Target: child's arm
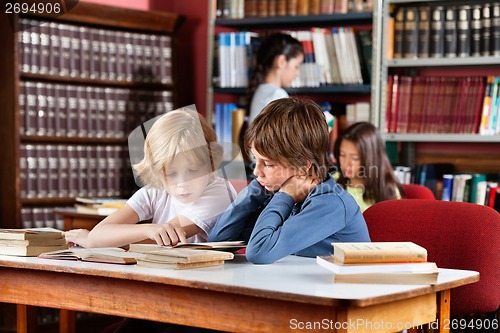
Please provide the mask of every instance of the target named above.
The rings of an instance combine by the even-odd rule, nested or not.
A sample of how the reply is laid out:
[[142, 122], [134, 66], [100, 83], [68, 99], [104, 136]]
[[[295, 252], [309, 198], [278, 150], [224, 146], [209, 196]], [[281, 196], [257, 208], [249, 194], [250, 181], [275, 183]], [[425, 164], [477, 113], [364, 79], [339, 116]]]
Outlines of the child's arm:
[[66, 232], [66, 238], [67, 242], [71, 242], [86, 247], [118, 247], [149, 239], [160, 245], [174, 245], [180, 242], [186, 242], [186, 238], [201, 231], [201, 229], [188, 219], [181, 216], [179, 216], [164, 224], [136, 224], [139, 220], [137, 213], [127, 203], [126, 205], [107, 217], [91, 230], [88, 234], [86, 238], [82, 237], [82, 231], [74, 230]]
[[[247, 240], [262, 206], [269, 200], [270, 196], [260, 184], [254, 179], [238, 196], [234, 202], [219, 217], [215, 225], [209, 234], [208, 241]], [[245, 240], [245, 233], [247, 235]]]
[[297, 214], [291, 215], [295, 202], [291, 196], [284, 192], [278, 192], [259, 216], [246, 249], [246, 255], [249, 261], [258, 264], [267, 264], [272, 263], [288, 255], [298, 252], [315, 244], [336, 233], [346, 226], [346, 210], [343, 201], [333, 193], [323, 194], [313, 194], [314, 198], [309, 197], [303, 204], [301, 211]]

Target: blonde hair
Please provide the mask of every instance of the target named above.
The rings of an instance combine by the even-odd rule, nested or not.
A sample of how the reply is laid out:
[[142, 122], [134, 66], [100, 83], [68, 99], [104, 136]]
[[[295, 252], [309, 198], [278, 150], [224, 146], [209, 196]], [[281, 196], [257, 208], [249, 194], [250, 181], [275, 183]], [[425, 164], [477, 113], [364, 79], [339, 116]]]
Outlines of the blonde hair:
[[195, 111], [185, 108], [171, 111], [157, 119], [147, 134], [144, 146], [144, 158], [138, 163], [133, 166], [139, 178], [144, 184], [157, 188], [163, 188], [162, 181], [162, 177], [164, 177], [164, 170], [169, 168], [175, 157], [181, 153], [191, 162], [200, 165], [210, 165], [211, 171], [215, 172], [221, 162], [223, 153], [222, 148], [217, 142], [217, 138], [215, 132], [204, 117]]

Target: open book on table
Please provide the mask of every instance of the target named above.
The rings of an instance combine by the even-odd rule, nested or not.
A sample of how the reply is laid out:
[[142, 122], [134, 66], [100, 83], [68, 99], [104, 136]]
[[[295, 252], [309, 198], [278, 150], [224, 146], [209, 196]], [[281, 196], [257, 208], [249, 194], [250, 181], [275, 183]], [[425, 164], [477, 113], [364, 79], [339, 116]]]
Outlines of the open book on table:
[[247, 247], [244, 241], [224, 241], [222, 242], [214, 242], [192, 243], [179, 243], [174, 246], [162, 246], [155, 244], [146, 244], [136, 243], [130, 244], [129, 251], [138, 252], [142, 252], [155, 251], [159, 249], [166, 248], [182, 248], [199, 249], [232, 251]]
[[64, 250], [54, 251], [41, 253], [38, 257], [48, 259], [73, 260], [104, 263], [121, 264], [136, 264], [138, 259], [144, 257], [142, 254], [129, 252], [121, 248], [90, 248], [72, 247]]

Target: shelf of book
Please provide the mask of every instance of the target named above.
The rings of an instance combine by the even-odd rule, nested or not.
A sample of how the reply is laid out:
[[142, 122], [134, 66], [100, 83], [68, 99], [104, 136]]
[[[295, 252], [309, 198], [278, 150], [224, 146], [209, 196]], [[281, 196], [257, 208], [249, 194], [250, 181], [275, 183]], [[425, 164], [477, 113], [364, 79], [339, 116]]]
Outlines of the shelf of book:
[[383, 136], [386, 142], [458, 142], [470, 142], [483, 143], [492, 142], [490, 143], [500, 142], [500, 135], [490, 135], [468, 134], [440, 134], [436, 133], [408, 134], [392, 134], [394, 133], [387, 134], [387, 133]]
[[[215, 17], [215, 11], [210, 14], [208, 34], [209, 61], [207, 80], [207, 118], [217, 126], [217, 119], [221, 119], [216, 113], [223, 109], [246, 108], [247, 81], [243, 79], [228, 80], [227, 72], [250, 73], [248, 69], [221, 69], [226, 62], [219, 60], [219, 56], [225, 56], [222, 50], [222, 45], [226, 49], [233, 37], [223, 36], [224, 35], [234, 34], [236, 39], [244, 38], [251, 39], [247, 47], [250, 56], [244, 62], [252, 63], [252, 55], [258, 44], [258, 35], [274, 31], [285, 30], [301, 41], [307, 51], [306, 60], [301, 71], [300, 78], [293, 83], [293, 88], [284, 88], [292, 96], [306, 96], [318, 102], [327, 110], [333, 110], [332, 114], [344, 116], [346, 105], [361, 102], [367, 105], [372, 96], [372, 84], [376, 68], [371, 67], [374, 57], [372, 53], [373, 21], [374, 15], [371, 9], [371, 1], [366, 1], [364, 11], [354, 12], [354, 7], [341, 12], [335, 9], [333, 13], [314, 15], [253, 16], [241, 18]], [[339, 45], [339, 39], [345, 40], [346, 44]], [[335, 52], [340, 52], [343, 54], [336, 57]], [[213, 5], [209, 8], [213, 10], [218, 7]], [[326, 50], [324, 55], [321, 50]]]
[[20, 143], [57, 143], [80, 144], [95, 144], [118, 145], [122, 145], [127, 143], [127, 138], [101, 138], [79, 137], [66, 137], [46, 136], [24, 135], [20, 135]]
[[80, 85], [102, 87], [108, 87], [140, 89], [161, 90], [173, 90], [176, 86], [172, 83], [146, 82], [127, 81], [107, 80], [62, 76], [45, 74], [29, 73], [22, 72], [20, 75], [21, 80], [26, 81], [46, 82], [61, 83]]
[[0, 98], [2, 102], [3, 120], [0, 124], [0, 140], [4, 145], [5, 162], [0, 166], [1, 196], [1, 227], [8, 228], [43, 226], [59, 227], [57, 219], [53, 214], [53, 209], [62, 206], [73, 205], [75, 196], [128, 196], [135, 189], [127, 153], [127, 138], [130, 131], [148, 119], [173, 109], [176, 100], [175, 33], [181, 19], [176, 13], [141, 11], [89, 3], [79, 3], [63, 15], [32, 15], [4, 14], [0, 18], [2, 52], [0, 56]]
[[216, 19], [214, 23], [217, 26], [230, 27], [240, 29], [260, 29], [273, 28], [277, 29], [290, 28], [298, 28], [318, 26], [319, 27], [325, 26], [346, 25], [372, 25], [373, 13], [371, 12], [353, 12], [351, 13], [340, 13], [317, 15], [291, 16], [256, 17], [251, 17], [239, 19]]
[[413, 59], [390, 59], [386, 60], [386, 65], [388, 68], [403, 67], [427, 67], [431, 66], [436, 67], [450, 67], [463, 66], [467, 67], [472, 66], [499, 66], [499, 58], [494, 56], [484, 56], [480, 57], [455, 58], [435, 58]]
[[426, 1], [414, 0], [391, 0], [383, 2], [374, 15], [382, 27], [378, 36], [381, 48], [380, 67], [380, 79], [373, 88], [376, 95], [375, 112], [378, 116], [380, 129], [386, 141], [411, 143], [426, 142], [469, 143], [491, 143], [500, 142], [498, 115], [498, 77], [500, 70], [498, 55], [500, 44], [500, 34], [494, 32], [500, 30], [500, 13], [497, 2], [472, 0], [457, 2], [442, 0]]

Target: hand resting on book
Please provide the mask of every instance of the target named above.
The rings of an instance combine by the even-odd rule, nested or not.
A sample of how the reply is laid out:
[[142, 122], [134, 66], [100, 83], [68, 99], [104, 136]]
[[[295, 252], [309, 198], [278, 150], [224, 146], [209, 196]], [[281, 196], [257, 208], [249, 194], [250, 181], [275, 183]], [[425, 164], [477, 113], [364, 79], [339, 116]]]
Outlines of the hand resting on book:
[[84, 248], [88, 247], [88, 238], [89, 230], [85, 229], [72, 229], [74, 230], [66, 231], [64, 234], [67, 243], [69, 247], [77, 246], [84, 247]]

